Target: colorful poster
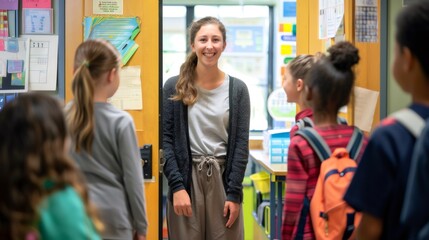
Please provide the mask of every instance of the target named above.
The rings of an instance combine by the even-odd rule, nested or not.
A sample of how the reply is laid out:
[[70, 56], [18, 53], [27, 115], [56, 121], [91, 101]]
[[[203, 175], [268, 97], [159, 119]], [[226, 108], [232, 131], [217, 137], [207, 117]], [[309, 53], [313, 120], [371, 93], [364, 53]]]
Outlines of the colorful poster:
[[296, 24], [292, 23], [280, 23], [279, 26], [279, 30], [280, 39], [283, 43], [283, 41], [289, 42], [287, 41], [294, 42], [296, 41]]
[[141, 23], [139, 17], [120, 17], [110, 16], [108, 17], [98, 16], [96, 17], [85, 17], [84, 22], [84, 39], [95, 39], [99, 38], [104, 39], [108, 41], [114, 45], [120, 53], [122, 57], [122, 62], [125, 66], [129, 60], [134, 54], [138, 48], [138, 44], [134, 40], [134, 39], [140, 31], [140, 27]]
[[0, 74], [1, 78], [0, 87], [0, 93], [5, 93], [28, 92], [28, 84], [29, 54], [29, 39], [23, 38], [0, 38], [3, 41], [7, 51], [0, 51]]
[[22, 3], [22, 8], [51, 8], [51, 0], [23, 0]]

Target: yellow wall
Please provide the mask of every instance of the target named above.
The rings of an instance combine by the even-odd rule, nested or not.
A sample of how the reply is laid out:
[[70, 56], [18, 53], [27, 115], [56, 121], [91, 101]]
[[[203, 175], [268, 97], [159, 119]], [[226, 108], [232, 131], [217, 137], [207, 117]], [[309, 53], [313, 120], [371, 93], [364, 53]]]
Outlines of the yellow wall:
[[[152, 172], [155, 177], [155, 182], [146, 182], [145, 186], [149, 225], [149, 229], [147, 239], [158, 239], [158, 226], [159, 218], [158, 214], [159, 204], [158, 154], [159, 144], [159, 81], [160, 77], [159, 64], [159, 23], [159, 0], [124, 0], [124, 16], [138, 16], [141, 20], [141, 31], [135, 39], [139, 47], [136, 53], [131, 59], [127, 65], [132, 66], [141, 65], [141, 73], [143, 104], [143, 110], [135, 111], [129, 111], [133, 117], [136, 128], [139, 145], [148, 144], [152, 144], [153, 152], [152, 158], [153, 162]], [[83, 41], [83, 29], [82, 25], [83, 17], [92, 15], [92, 0], [65, 0], [66, 8], [66, 59], [65, 63], [66, 67], [66, 102], [73, 98], [71, 91], [71, 82], [73, 74], [73, 59], [75, 50], [79, 44]]]
[[[345, 39], [355, 44], [355, 45], [359, 50], [360, 61], [355, 69], [356, 75], [356, 86], [362, 87], [376, 91], [380, 91], [380, 42], [372, 43], [364, 43], [354, 42], [354, 1], [350, 0], [345, 1], [344, 25]], [[317, 52], [325, 52], [328, 45], [326, 41], [330, 41], [332, 43], [333, 40], [318, 40], [318, 1], [310, 0], [297, 0], [297, 54], [313, 54]], [[373, 127], [380, 121], [380, 102], [378, 98], [373, 120]], [[349, 123], [354, 123], [353, 111], [349, 110], [346, 117]], [[353, 109], [353, 98], [350, 104], [349, 103], [348, 109]], [[378, 7], [378, 22], [380, 22], [380, 7]], [[378, 27], [378, 36], [380, 36], [380, 31]], [[380, 6], [380, 0], [378, 0], [378, 6]]]

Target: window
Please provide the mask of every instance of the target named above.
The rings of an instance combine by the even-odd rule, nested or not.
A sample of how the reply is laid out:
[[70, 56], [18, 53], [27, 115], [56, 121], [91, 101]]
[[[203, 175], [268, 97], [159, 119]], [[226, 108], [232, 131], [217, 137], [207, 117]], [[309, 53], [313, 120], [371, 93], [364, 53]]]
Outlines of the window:
[[187, 46], [186, 35], [186, 7], [182, 6], [164, 6], [163, 9], [163, 65], [163, 83], [169, 78], [173, 76], [178, 75], [180, 67], [186, 57], [186, 50]]

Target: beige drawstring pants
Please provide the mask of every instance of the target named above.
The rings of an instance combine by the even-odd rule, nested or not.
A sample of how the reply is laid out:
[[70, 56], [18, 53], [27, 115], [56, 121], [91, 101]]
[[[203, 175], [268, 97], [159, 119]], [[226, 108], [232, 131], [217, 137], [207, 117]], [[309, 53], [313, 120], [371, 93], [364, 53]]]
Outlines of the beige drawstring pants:
[[228, 218], [223, 216], [223, 211], [226, 198], [226, 194], [223, 186], [222, 175], [224, 168], [224, 164], [225, 160], [220, 158], [216, 158], [212, 156], [195, 156], [193, 159], [192, 173], [191, 196], [192, 216], [190, 217], [176, 215], [172, 203], [168, 200], [167, 209], [167, 219], [169, 239], [172, 240], [244, 240], [244, 226], [242, 208], [240, 208], [240, 212], [238, 217], [230, 229], [226, 225]]

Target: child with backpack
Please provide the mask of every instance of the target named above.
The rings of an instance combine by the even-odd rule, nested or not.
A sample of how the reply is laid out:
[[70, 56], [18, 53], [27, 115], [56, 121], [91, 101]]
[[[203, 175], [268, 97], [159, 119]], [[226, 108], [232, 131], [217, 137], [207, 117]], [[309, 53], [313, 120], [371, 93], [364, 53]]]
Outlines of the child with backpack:
[[[358, 238], [363, 239], [409, 239], [407, 225], [413, 222], [401, 223], [400, 218], [409, 174], [416, 137], [400, 122], [396, 116], [386, 118], [372, 134], [362, 160], [345, 196], [345, 201], [354, 208], [364, 213], [358, 231]], [[402, 9], [396, 20], [396, 35], [395, 54], [393, 66], [393, 74], [397, 82], [404, 91], [412, 95], [412, 104], [405, 110], [413, 112], [423, 119], [429, 119], [429, 47], [428, 43], [429, 29], [429, 1], [418, 1], [414, 4], [411, 4]], [[427, 209], [426, 202], [424, 208]]]
[[429, 209], [427, 205], [429, 201], [429, 189], [428, 185], [429, 181], [429, 121], [425, 121], [425, 127], [422, 131], [414, 148], [412, 162], [410, 169], [405, 197], [403, 207], [401, 214], [401, 222], [406, 225], [408, 230], [407, 239], [413, 240], [414, 239], [429, 239]]
[[[287, 64], [283, 77], [282, 86], [287, 96], [287, 102], [293, 103], [297, 104], [300, 110], [295, 117], [295, 122], [297, 123], [301, 120], [305, 118], [313, 118], [313, 112], [310, 107], [308, 103], [305, 99], [305, 91], [306, 82], [305, 80], [310, 69], [318, 59], [320, 55], [306, 55], [300, 55], [296, 57]], [[301, 127], [297, 124], [291, 128], [290, 132], [290, 136], [294, 136], [297, 130]]]
[[[355, 155], [355, 160], [359, 160], [366, 145], [366, 139], [356, 127], [337, 123], [337, 115], [340, 108], [348, 103], [354, 83], [355, 77], [352, 67], [359, 62], [358, 50], [349, 42], [339, 42], [327, 49], [329, 54], [316, 62], [309, 72], [307, 84], [306, 98], [309, 102], [314, 114], [313, 118], [315, 125], [313, 130], [321, 137], [326, 144], [329, 151], [333, 152], [338, 148], [346, 148], [352, 138], [354, 139], [357, 132], [361, 139]], [[291, 140], [288, 152], [288, 169], [286, 195], [284, 208], [282, 232], [282, 239], [315, 239], [316, 237], [313, 229], [312, 220], [309, 213], [311, 201], [318, 181], [321, 164], [322, 159], [317, 155], [317, 148], [313, 148], [303, 135], [300, 134], [301, 129]]]

